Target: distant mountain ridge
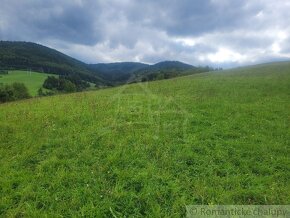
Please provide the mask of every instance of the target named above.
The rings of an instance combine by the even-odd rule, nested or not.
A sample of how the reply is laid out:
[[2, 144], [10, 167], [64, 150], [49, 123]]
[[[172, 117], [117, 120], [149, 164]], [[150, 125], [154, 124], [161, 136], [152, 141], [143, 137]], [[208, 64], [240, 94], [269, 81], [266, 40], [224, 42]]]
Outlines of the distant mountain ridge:
[[135, 72], [134, 73], [136, 82], [137, 81], [149, 81], [156, 80], [173, 78], [174, 77], [187, 75], [205, 72], [216, 70], [207, 66], [205, 67], [196, 67], [182, 62], [176, 61], [164, 61], [158, 63], [139, 70]]
[[145, 73], [151, 72], [151, 73], [163, 70], [172, 70], [183, 71], [192, 69], [197, 68], [191, 65], [187, 64], [186, 64], [182, 62], [176, 61], [163, 61], [158, 63], [157, 63], [153, 65], [149, 65], [135, 72], [139, 74], [141, 73]]
[[0, 69], [11, 70], [30, 70], [61, 75], [68, 75], [73, 74], [77, 75], [83, 80], [97, 84], [99, 86], [108, 86], [122, 84], [127, 82], [146, 81], [151, 80], [164, 79], [182, 75], [204, 72], [212, 69], [211, 68], [197, 67], [177, 61], [165, 61], [152, 65], [136, 62], [103, 63], [95, 64], [87, 64], [55, 50], [42, 45], [30, 42], [22, 42], [0, 41]]
[[167, 74], [174, 71], [179, 73], [183, 72], [187, 70], [193, 70], [198, 68], [178, 61], [164, 61], [152, 65], [136, 62], [126, 62], [112, 63], [104, 64], [106, 63], [96, 64], [91, 64], [90, 69], [100, 74], [102, 78], [111, 81], [116, 82], [141, 81], [149, 75], [147, 74], [167, 72]]
[[129, 79], [133, 73], [141, 69], [143, 69], [151, 65], [137, 62], [117, 62], [115, 63], [107, 63], [91, 64], [90, 63], [89, 68], [93, 71], [100, 74], [102, 78], [106, 79], [107, 80], [115, 82], [119, 81], [120, 82], [125, 81]]

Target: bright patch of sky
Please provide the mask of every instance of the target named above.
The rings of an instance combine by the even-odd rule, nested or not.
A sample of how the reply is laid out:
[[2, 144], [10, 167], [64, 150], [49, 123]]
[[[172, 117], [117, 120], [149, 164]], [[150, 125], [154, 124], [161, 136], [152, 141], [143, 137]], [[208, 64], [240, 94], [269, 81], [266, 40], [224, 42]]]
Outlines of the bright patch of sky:
[[51, 0], [44, 1], [31, 0], [1, 0], [0, 15], [0, 40], [32, 41], [51, 47], [88, 63], [127, 61], [135, 61], [149, 63], [154, 63], [165, 60], [177, 60], [196, 65], [208, 65], [226, 67], [231, 67], [269, 61], [290, 59], [290, 2], [286, 0], [197, 0], [135, 0]]

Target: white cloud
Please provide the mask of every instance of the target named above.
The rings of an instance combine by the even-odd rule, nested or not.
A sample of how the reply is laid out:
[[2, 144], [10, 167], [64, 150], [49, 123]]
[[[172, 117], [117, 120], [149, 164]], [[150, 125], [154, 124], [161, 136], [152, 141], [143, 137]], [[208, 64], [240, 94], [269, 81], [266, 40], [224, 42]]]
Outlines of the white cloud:
[[46, 1], [28, 0], [2, 0], [0, 11], [0, 38], [6, 40], [21, 40], [38, 42], [52, 47], [89, 63], [124, 61], [139, 61], [150, 63], [169, 59], [183, 61], [194, 65], [205, 64], [224, 66], [233, 66], [263, 61], [280, 58], [290, 58], [290, 29], [289, 25], [290, 15], [290, 6], [289, 1], [281, 0], [197, 0], [194, 5], [191, 0], [161, 0], [157, 1], [153, 0], [86, 0], [50, 0]]
[[203, 59], [208, 60], [213, 63], [234, 62], [236, 62], [241, 63], [245, 61], [248, 61], [246, 55], [238, 54], [240, 53], [231, 50], [227, 48], [219, 48], [217, 52], [208, 54], [204, 57], [202, 56], [199, 58]]

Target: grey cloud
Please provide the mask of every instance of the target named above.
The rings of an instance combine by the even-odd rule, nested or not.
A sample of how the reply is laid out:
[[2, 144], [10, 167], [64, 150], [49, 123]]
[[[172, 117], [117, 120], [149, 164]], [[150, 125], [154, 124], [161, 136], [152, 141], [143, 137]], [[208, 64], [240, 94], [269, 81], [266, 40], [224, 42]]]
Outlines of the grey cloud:
[[18, 40], [38, 40], [50, 38], [58, 39], [74, 43], [89, 44], [95, 44], [101, 37], [101, 29], [98, 28], [98, 19], [97, 15], [100, 13], [96, 4], [91, 1], [85, 1], [79, 4], [75, 1], [28, 1], [8, 1], [4, 0], [4, 7], [0, 11], [2, 15], [0, 15], [1, 19], [6, 19], [7, 25], [2, 37], [10, 38]]
[[229, 0], [224, 1], [186, 0], [181, 1], [175, 0], [170, 1], [162, 0], [160, 1], [149, 0], [137, 2], [135, 8], [129, 8], [127, 13], [130, 20], [141, 22], [146, 25], [152, 27], [161, 28], [171, 35], [198, 35], [210, 31], [210, 32], [218, 30], [221, 31], [234, 29], [238, 26], [247, 24], [249, 19], [261, 10], [262, 6], [259, 4], [252, 4], [246, 5], [244, 0], [229, 1]]
[[282, 0], [181, 0], [105, 0], [49, 0], [45, 1], [29, 0], [1, 0], [0, 15], [0, 40], [21, 40], [38, 42], [67, 53], [86, 62], [141, 61], [150, 63], [170, 59], [183, 61], [193, 64], [208, 64], [228, 66], [232, 66], [267, 60], [290, 58], [289, 50], [290, 46], [289, 38], [290, 34], [289, 21], [290, 2]]

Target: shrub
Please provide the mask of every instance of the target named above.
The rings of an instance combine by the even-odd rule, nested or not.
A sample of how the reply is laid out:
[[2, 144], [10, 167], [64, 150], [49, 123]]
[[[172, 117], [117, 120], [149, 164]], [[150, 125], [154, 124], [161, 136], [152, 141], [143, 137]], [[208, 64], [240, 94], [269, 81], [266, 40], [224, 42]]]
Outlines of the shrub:
[[70, 81], [68, 80], [62, 80], [62, 90], [65, 92], [75, 92], [76, 90], [76, 85]]
[[57, 89], [59, 86], [59, 79], [55, 78], [57, 77], [52, 76], [48, 76], [48, 78], [44, 81], [43, 86], [43, 87], [47, 89], [52, 89], [50, 90], [54, 89]]
[[16, 99], [26, 99], [31, 97], [26, 86], [22, 83], [14, 83], [12, 84], [12, 88], [14, 91], [14, 95]]
[[4, 70], [0, 70], [0, 76], [2, 74], [3, 75], [8, 74], [8, 71]]
[[26, 99], [31, 97], [25, 85], [21, 83], [14, 83], [10, 85], [1, 85], [0, 88], [0, 101], [1, 103], [18, 100], [22, 99]]
[[55, 94], [55, 92], [51, 91], [45, 91], [41, 88], [39, 88], [38, 91], [38, 96], [51, 96]]

